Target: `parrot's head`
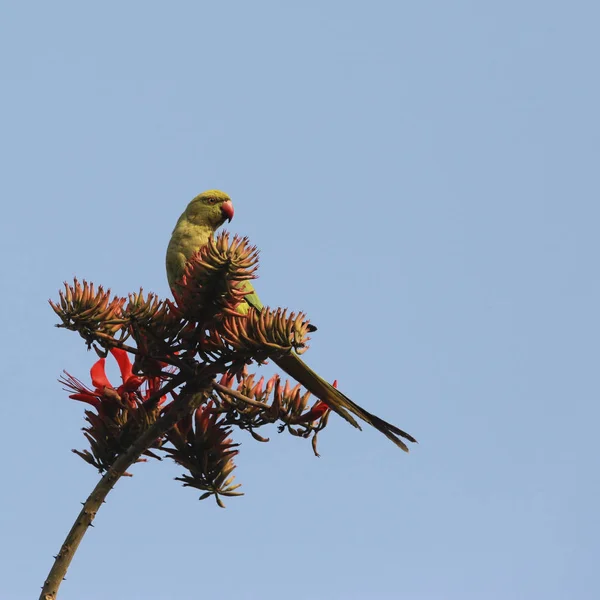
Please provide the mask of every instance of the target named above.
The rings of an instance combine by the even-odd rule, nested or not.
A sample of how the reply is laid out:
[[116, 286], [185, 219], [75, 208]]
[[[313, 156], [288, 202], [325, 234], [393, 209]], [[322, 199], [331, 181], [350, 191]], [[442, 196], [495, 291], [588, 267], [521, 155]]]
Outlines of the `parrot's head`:
[[188, 205], [184, 214], [189, 222], [200, 225], [210, 224], [214, 230], [218, 229], [226, 220], [231, 221], [234, 215], [234, 209], [230, 197], [224, 192], [217, 190], [208, 190], [195, 197]]

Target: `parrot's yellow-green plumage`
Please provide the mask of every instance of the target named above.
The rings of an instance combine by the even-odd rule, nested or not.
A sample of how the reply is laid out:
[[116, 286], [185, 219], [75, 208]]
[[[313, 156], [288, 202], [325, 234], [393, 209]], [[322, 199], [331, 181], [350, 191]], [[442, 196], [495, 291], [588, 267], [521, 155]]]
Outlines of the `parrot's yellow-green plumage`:
[[[206, 245], [217, 229], [227, 220], [231, 220], [234, 212], [230, 197], [220, 190], [208, 190], [195, 197], [188, 205], [178, 220], [168, 246], [166, 258], [166, 265], [169, 284], [172, 288], [182, 277], [188, 259], [202, 247]], [[408, 451], [406, 444], [399, 438], [404, 438], [412, 442], [417, 442], [414, 438], [395, 426], [370, 413], [352, 401], [313, 371], [293, 352], [273, 360], [277, 365], [333, 410], [356, 427], [361, 428], [350, 412], [379, 430], [403, 450]], [[250, 282], [244, 281], [244, 287], [253, 291], [245, 297], [245, 302], [238, 310], [244, 313], [252, 309], [261, 311], [263, 307]]]

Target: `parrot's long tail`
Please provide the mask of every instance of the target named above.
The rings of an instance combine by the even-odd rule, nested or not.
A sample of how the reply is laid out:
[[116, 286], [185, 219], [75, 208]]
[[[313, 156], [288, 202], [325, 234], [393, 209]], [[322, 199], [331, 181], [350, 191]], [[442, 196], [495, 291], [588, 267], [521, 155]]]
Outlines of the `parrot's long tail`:
[[408, 447], [400, 437], [413, 442], [417, 442], [414, 438], [397, 427], [370, 413], [358, 405], [318, 375], [311, 369], [294, 353], [277, 358], [274, 362], [309, 391], [354, 426], [361, 430], [360, 426], [350, 413], [352, 413], [378, 430], [391, 440], [404, 451], [408, 452]]

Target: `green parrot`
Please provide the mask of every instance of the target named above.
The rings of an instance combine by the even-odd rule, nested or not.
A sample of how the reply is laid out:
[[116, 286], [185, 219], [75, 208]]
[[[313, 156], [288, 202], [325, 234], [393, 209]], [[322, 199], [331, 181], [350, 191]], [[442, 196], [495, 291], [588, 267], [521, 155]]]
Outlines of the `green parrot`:
[[[234, 214], [233, 205], [229, 196], [220, 190], [208, 190], [195, 197], [188, 205], [178, 220], [169, 243], [166, 256], [166, 269], [169, 283], [172, 289], [183, 275], [188, 259], [202, 247], [206, 245], [215, 232], [226, 220], [231, 221]], [[376, 428], [407, 453], [408, 449], [402, 438], [416, 443], [414, 438], [395, 426], [370, 413], [355, 403], [309, 368], [294, 352], [273, 360], [279, 367], [302, 385], [315, 396], [353, 425], [360, 429], [359, 425], [351, 413]], [[260, 311], [264, 308], [250, 283], [247, 281], [243, 284], [252, 292], [245, 296], [245, 302], [238, 309], [242, 314], [252, 309]]]

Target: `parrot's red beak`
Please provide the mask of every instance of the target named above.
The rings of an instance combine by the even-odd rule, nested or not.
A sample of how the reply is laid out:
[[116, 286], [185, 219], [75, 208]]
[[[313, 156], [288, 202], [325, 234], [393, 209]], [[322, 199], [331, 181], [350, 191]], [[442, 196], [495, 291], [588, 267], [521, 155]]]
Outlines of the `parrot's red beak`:
[[231, 221], [234, 215], [234, 209], [232, 204], [231, 201], [225, 201], [221, 206], [221, 210], [224, 217], [229, 221]]

